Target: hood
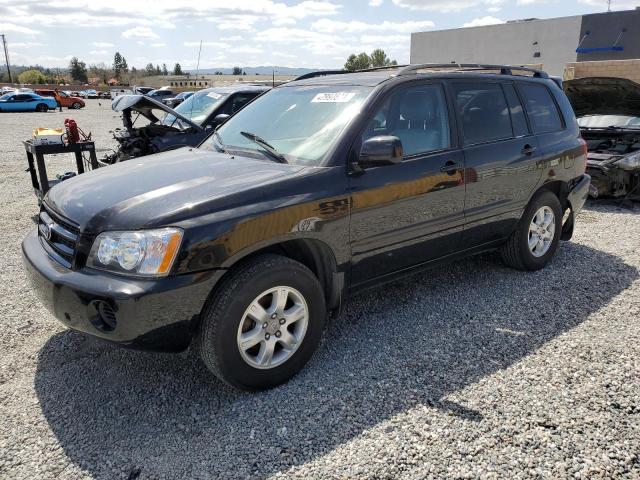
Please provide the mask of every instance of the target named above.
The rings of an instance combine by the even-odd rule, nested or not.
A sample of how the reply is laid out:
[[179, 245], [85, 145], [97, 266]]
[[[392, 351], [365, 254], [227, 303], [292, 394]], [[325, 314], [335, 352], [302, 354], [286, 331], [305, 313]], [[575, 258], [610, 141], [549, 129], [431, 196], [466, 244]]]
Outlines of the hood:
[[618, 78], [591, 77], [566, 81], [562, 84], [577, 117], [588, 115], [623, 115], [640, 117], [640, 84], [627, 79]]
[[138, 112], [153, 123], [160, 121], [153, 113], [153, 109], [158, 109], [176, 117], [198, 131], [204, 131], [203, 127], [198, 125], [163, 103], [145, 95], [119, 95], [112, 102], [112, 110], [119, 112], [129, 109], [133, 111]]
[[290, 165], [196, 149], [183, 148], [119, 163], [73, 177], [53, 187], [47, 194], [44, 201], [57, 212], [79, 224], [81, 231], [93, 234], [111, 230], [126, 230], [175, 225], [203, 214], [207, 214], [262, 200], [265, 195], [265, 186], [291, 177], [305, 168]]

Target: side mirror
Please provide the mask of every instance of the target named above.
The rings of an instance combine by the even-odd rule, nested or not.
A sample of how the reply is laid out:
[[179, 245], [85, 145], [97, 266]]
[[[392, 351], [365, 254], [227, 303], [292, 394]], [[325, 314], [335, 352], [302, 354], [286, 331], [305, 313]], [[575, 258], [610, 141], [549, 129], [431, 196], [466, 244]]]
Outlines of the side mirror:
[[217, 125], [221, 125], [227, 121], [230, 116], [231, 115], [225, 114], [219, 114], [215, 116], [213, 122]]
[[403, 148], [401, 140], [395, 136], [376, 136], [366, 140], [362, 145], [358, 161], [358, 166], [362, 168], [397, 164], [401, 162], [403, 158]]

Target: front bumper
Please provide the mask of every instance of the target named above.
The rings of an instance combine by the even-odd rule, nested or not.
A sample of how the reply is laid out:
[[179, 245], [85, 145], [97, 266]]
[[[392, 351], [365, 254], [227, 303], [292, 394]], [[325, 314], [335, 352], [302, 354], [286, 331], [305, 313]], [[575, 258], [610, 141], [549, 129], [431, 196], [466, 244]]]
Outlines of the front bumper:
[[[34, 291], [47, 309], [59, 320], [69, 328], [113, 342], [136, 348], [151, 350], [164, 350], [179, 351], [188, 347], [202, 309], [212, 288], [222, 275], [224, 271], [218, 270], [154, 279], [129, 278], [86, 268], [74, 271], [63, 267], [46, 253], [35, 229], [22, 242], [23, 261]], [[106, 324], [103, 320], [106, 303], [113, 315]]]

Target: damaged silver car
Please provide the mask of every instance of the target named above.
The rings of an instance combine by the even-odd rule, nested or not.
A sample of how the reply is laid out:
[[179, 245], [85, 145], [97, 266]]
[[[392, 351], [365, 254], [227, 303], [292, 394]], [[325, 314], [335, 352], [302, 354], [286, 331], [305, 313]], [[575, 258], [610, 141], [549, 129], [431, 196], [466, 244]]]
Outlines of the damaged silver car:
[[590, 194], [593, 198], [602, 197], [619, 198], [625, 200], [640, 200], [640, 85], [630, 80], [618, 78], [591, 78], [564, 81], [564, 89], [572, 104], [578, 120], [583, 138], [587, 141], [588, 150], [587, 173], [592, 177]]
[[116, 150], [105, 157], [101, 162], [109, 164], [187, 146], [197, 146], [219, 125], [258, 96], [271, 88], [266, 86], [246, 85], [235, 85], [206, 89], [196, 92], [174, 109], [146, 95], [124, 95], [116, 97], [112, 103], [112, 109], [122, 114], [123, 128], [114, 130], [113, 134], [118, 146]]

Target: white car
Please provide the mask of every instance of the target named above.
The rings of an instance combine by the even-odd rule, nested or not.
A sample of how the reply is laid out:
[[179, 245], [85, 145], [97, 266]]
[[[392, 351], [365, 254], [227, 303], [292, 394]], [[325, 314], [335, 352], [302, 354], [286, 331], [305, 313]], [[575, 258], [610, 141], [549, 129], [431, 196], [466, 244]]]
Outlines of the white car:
[[121, 95], [130, 95], [135, 93], [132, 90], [128, 89], [110, 89], [111, 99], [113, 99]]

